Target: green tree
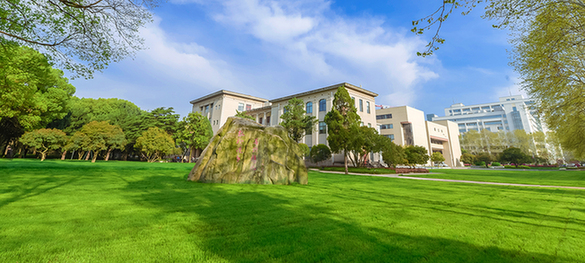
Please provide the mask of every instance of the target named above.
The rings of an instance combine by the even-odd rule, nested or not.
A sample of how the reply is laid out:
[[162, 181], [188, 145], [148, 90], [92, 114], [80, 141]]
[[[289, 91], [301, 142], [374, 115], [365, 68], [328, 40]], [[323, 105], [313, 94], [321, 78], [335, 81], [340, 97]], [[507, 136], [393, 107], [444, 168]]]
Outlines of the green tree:
[[91, 77], [92, 71], [104, 69], [111, 62], [116, 62], [131, 55], [142, 47], [142, 41], [138, 29], [151, 20], [151, 14], [146, 8], [154, 6], [156, 2], [152, 0], [138, 1], [129, 0], [59, 1], [6, 1], [0, 4], [0, 45], [5, 47], [19, 45], [29, 46], [45, 53], [62, 68], [72, 71], [83, 77]]
[[152, 127], [156, 127], [161, 129], [168, 133], [169, 135], [173, 136], [176, 132], [179, 127], [179, 123], [180, 115], [175, 113], [172, 107], [167, 108], [163, 107], [159, 107], [143, 115], [142, 124], [141, 129], [144, 131]]
[[352, 162], [354, 166], [359, 167], [363, 166], [368, 155], [373, 152], [380, 152], [382, 147], [381, 142], [380, 144], [381, 137], [375, 129], [364, 126], [354, 126], [350, 129], [352, 135], [350, 139], [350, 148], [351, 154], [349, 157]]
[[183, 118], [179, 125], [181, 127], [177, 133], [177, 143], [186, 145], [189, 150], [189, 164], [191, 161], [193, 156], [193, 152], [196, 148], [198, 151], [204, 149], [208, 145], [210, 141], [213, 136], [212, 128], [209, 120], [198, 112], [193, 113], [189, 113], [188, 116]]
[[163, 130], [157, 127], [151, 127], [140, 136], [137, 140], [135, 146], [143, 155], [148, 162], [154, 162], [158, 160], [168, 154], [172, 153], [175, 147], [175, 143], [170, 135]]
[[43, 161], [46, 157], [47, 152], [50, 150], [56, 150], [64, 146], [67, 140], [67, 136], [63, 131], [56, 129], [39, 129], [29, 132], [27, 132], [20, 138], [20, 142], [27, 146], [36, 148], [41, 155], [41, 161]]
[[105, 121], [100, 122], [96, 121], [92, 121], [82, 127], [78, 136], [84, 138], [81, 142], [81, 148], [87, 151], [92, 151], [93, 153], [92, 164], [96, 161], [98, 154], [102, 151], [106, 151], [105, 160], [107, 161], [112, 150], [115, 149], [122, 149], [126, 143], [126, 140], [123, 132], [119, 126], [112, 125]]
[[255, 118], [254, 117], [249, 115], [245, 112], [241, 112], [237, 110], [236, 109], [236, 113], [235, 117], [239, 117], [255, 121]]
[[302, 99], [293, 98], [288, 101], [288, 104], [284, 108], [284, 113], [279, 117], [283, 120], [280, 124], [286, 129], [287, 129], [292, 139], [298, 143], [303, 137], [306, 131], [310, 129], [312, 131], [317, 123], [319, 121], [313, 116], [305, 115], [304, 103]]
[[491, 155], [490, 154], [486, 152], [481, 152], [483, 153], [479, 153], [476, 157], [476, 160], [485, 164], [486, 168], [489, 168], [489, 165], [493, 159]]
[[534, 19], [521, 32], [514, 42], [513, 65], [522, 78], [522, 86], [537, 103], [536, 105], [542, 114], [550, 128], [556, 131], [561, 144], [565, 149], [570, 150], [577, 156], [585, 157], [585, 103], [585, 52], [585, 29], [583, 25], [585, 21], [585, 5], [581, 2], [566, 1], [568, 3], [547, 5], [537, 10]]
[[431, 161], [435, 164], [440, 163], [445, 161], [445, 159], [441, 152], [433, 152], [430, 157]]
[[404, 164], [406, 156], [403, 147], [394, 143], [390, 138], [385, 137], [383, 137], [387, 139], [382, 139], [382, 157], [384, 162], [390, 166], [395, 167], [399, 164]]
[[331, 156], [331, 151], [328, 146], [327, 146], [323, 144], [318, 144], [314, 146], [313, 146], [310, 151], [310, 157], [312, 161], [318, 165], [322, 162], [330, 159], [332, 155]]
[[[63, 72], [52, 68], [46, 57], [36, 51], [25, 47], [10, 46], [0, 49], [0, 147], [21, 136], [24, 132], [44, 127], [53, 120], [63, 118], [68, 112], [67, 102], [76, 89], [63, 76]], [[0, 25], [4, 22], [0, 18]]]
[[427, 149], [421, 146], [412, 145], [405, 148], [404, 149], [405, 155], [405, 159], [409, 165], [413, 167], [417, 164], [421, 164], [422, 165], [427, 163], [429, 159], [429, 155], [427, 153]]
[[300, 143], [298, 144], [305, 157], [310, 157], [310, 152], [311, 148], [309, 148], [309, 146], [303, 143]]
[[524, 153], [521, 149], [513, 147], [512, 147], [505, 149], [502, 153], [499, 158], [501, 162], [509, 163], [513, 163], [516, 167], [521, 164], [530, 162], [533, 160], [528, 155]]
[[343, 152], [344, 158], [345, 174], [348, 174], [348, 155], [351, 149], [352, 145], [351, 139], [353, 135], [351, 133], [359, 124], [360, 118], [355, 107], [355, 103], [344, 86], [340, 86], [335, 93], [332, 108], [326, 115], [324, 120], [328, 128], [328, 136], [327, 138], [329, 146], [332, 152], [337, 153]]
[[473, 164], [476, 160], [476, 156], [472, 154], [468, 153], [463, 153], [461, 157], [461, 162], [463, 162], [465, 164]]

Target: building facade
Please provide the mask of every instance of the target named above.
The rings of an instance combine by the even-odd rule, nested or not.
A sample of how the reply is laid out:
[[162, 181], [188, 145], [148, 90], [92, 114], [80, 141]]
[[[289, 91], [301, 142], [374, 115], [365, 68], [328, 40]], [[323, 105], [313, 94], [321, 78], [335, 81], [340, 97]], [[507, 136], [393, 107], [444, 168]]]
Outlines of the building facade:
[[265, 107], [265, 106], [269, 106], [269, 101], [265, 99], [239, 93], [223, 90], [219, 91], [191, 101], [192, 107], [192, 112], [198, 112], [209, 119], [211, 123], [214, 134], [221, 128], [228, 118], [236, 115], [236, 111], [242, 112]]
[[[282, 121], [280, 117], [284, 112], [284, 106], [288, 105], [288, 100], [295, 98], [302, 99], [306, 114], [311, 116], [315, 116], [318, 121], [317, 125], [311, 133], [305, 135], [300, 142], [306, 144], [310, 147], [319, 144], [323, 144], [328, 145], [327, 138], [328, 134], [328, 130], [324, 120], [326, 113], [331, 110], [335, 93], [340, 86], [344, 86], [352, 98], [354, 99], [357, 112], [361, 119], [362, 125], [376, 128], [375, 105], [375, 98], [378, 94], [348, 83], [342, 83], [271, 100], [267, 100], [253, 96], [222, 90], [191, 101], [193, 112], [199, 112], [210, 119], [214, 133], [227, 121], [227, 118], [235, 115], [237, 110], [242, 112], [242, 107], [247, 114], [255, 118], [258, 123], [268, 126], [278, 125]], [[343, 155], [334, 155], [332, 162], [338, 162], [343, 161]]]
[[452, 104], [449, 108], [445, 108], [445, 116], [441, 117], [431, 114], [428, 118], [433, 121], [442, 121], [446, 120], [454, 122], [458, 124], [459, 133], [463, 133], [472, 130], [479, 131], [485, 129], [494, 132], [502, 130], [511, 131], [519, 129], [531, 133], [538, 131], [545, 131], [543, 125], [534, 107], [534, 101], [519, 95], [514, 96], [500, 97], [498, 102], [481, 104], [466, 106], [462, 103]]
[[459, 132], [457, 124], [448, 120], [436, 121], [426, 121], [424, 112], [414, 108], [406, 106], [399, 107], [389, 107], [376, 109], [376, 117], [379, 128], [380, 134], [389, 138], [398, 145], [407, 146], [413, 145], [425, 147], [430, 155], [434, 152], [441, 152], [445, 158], [445, 164], [451, 167], [463, 166], [460, 160], [461, 154], [461, 150], [459, 142]]

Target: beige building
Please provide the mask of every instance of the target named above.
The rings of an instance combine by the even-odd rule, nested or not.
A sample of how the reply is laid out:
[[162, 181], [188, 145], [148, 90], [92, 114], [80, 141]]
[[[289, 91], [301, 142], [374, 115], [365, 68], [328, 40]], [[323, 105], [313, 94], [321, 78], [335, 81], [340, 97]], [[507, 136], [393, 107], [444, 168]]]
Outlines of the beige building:
[[[302, 99], [305, 106], [306, 114], [316, 117], [318, 121], [317, 125], [312, 133], [305, 136], [301, 141], [311, 147], [318, 144], [323, 144], [328, 145], [327, 140], [327, 129], [324, 119], [326, 113], [330, 111], [332, 106], [333, 100], [338, 87], [343, 86], [347, 89], [349, 94], [354, 100], [358, 115], [361, 117], [362, 125], [376, 128], [375, 98], [378, 94], [348, 83], [341, 83], [322, 88], [275, 99], [269, 101], [264, 99], [238, 93], [222, 90], [194, 100], [190, 102], [193, 106], [193, 112], [199, 112], [210, 119], [214, 133], [224, 124], [228, 117], [235, 116], [236, 110], [243, 111], [255, 118], [258, 123], [269, 126], [277, 125], [282, 121], [279, 117], [283, 114], [284, 106], [288, 105], [288, 100], [295, 98]], [[343, 156], [334, 156], [335, 162], [343, 161]]]
[[461, 151], [459, 140], [459, 133], [457, 123], [449, 121], [425, 121], [425, 117], [424, 112], [414, 108], [406, 106], [390, 107], [376, 110], [376, 118], [380, 130], [380, 134], [391, 138], [396, 144], [405, 146], [414, 145], [425, 147], [430, 155], [434, 152], [441, 152], [445, 158], [445, 163], [451, 167], [462, 166], [460, 161]]
[[224, 90], [219, 91], [191, 101], [193, 112], [198, 112], [205, 116], [210, 120], [212, 127], [214, 133], [218, 131], [221, 126], [226, 122], [228, 117], [232, 117], [236, 114], [236, 110], [242, 112], [269, 106], [268, 100], [252, 96]]

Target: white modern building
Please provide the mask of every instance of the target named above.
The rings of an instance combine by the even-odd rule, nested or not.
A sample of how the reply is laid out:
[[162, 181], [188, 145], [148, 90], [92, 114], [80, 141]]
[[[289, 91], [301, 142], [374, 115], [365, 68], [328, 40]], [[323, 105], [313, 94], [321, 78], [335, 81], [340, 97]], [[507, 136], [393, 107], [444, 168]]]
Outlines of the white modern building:
[[453, 104], [449, 108], [445, 108], [445, 116], [441, 117], [431, 114], [427, 115], [427, 120], [438, 121], [442, 121], [446, 120], [454, 122], [458, 124], [459, 133], [463, 133], [472, 130], [479, 131], [485, 129], [494, 132], [501, 130], [511, 131], [519, 129], [531, 133], [538, 131], [543, 131], [543, 124], [538, 116], [534, 106], [535, 102], [531, 99], [525, 98], [521, 95], [513, 95], [515, 96], [500, 97], [498, 102], [470, 105], [467, 106], [461, 103]]
[[[445, 164], [451, 167], [458, 167], [463, 165], [460, 160], [461, 154], [461, 148], [459, 142], [459, 132], [456, 123], [447, 120], [435, 121], [425, 121], [425, 117], [424, 112], [414, 108], [406, 106], [400, 106], [398, 107], [382, 107], [376, 110], [376, 116], [377, 122], [380, 128], [380, 134], [389, 138], [398, 145], [407, 146], [413, 145], [425, 147], [429, 155], [435, 152], [440, 152], [445, 158]], [[429, 159], [429, 165], [431, 164]]]

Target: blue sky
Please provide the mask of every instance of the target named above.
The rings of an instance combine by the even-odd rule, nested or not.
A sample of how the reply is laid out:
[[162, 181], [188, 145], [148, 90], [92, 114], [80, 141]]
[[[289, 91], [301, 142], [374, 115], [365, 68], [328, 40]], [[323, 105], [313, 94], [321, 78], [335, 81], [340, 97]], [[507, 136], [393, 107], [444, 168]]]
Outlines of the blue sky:
[[399, 1], [334, 1], [310, 0], [290, 1], [235, 0], [229, 1], [169, 0], [153, 10], [155, 20], [140, 31], [147, 49], [137, 52], [136, 56], [114, 64], [89, 80], [79, 79], [71, 81], [77, 88], [76, 96], [126, 99], [146, 110], [162, 107], [172, 107], [183, 116], [191, 110], [189, 101], [221, 89], [229, 90], [271, 99], [343, 82], [352, 83], [379, 94], [375, 103], [392, 106], [408, 105], [443, 117], [445, 108], [454, 103], [474, 104], [495, 101], [501, 96], [519, 93], [517, 75], [508, 64], [508, 31], [491, 28], [492, 21], [481, 19], [481, 7], [462, 17], [457, 10], [444, 25], [440, 33], [447, 41], [432, 57], [421, 58], [416, 56], [416, 51], [422, 51], [432, 34], [417, 36], [410, 32], [411, 21], [426, 16], [439, 6], [441, 0]]

